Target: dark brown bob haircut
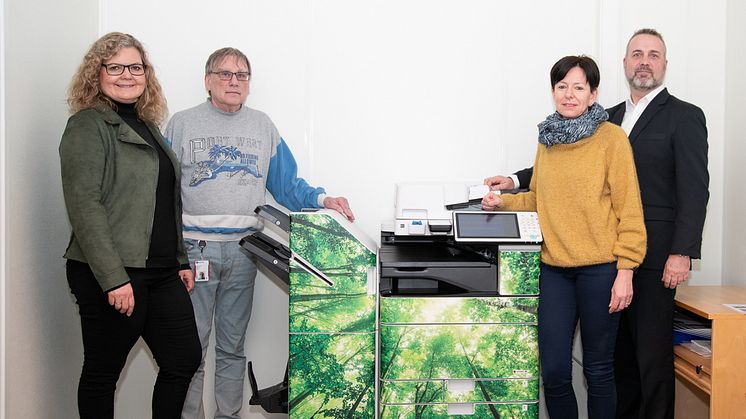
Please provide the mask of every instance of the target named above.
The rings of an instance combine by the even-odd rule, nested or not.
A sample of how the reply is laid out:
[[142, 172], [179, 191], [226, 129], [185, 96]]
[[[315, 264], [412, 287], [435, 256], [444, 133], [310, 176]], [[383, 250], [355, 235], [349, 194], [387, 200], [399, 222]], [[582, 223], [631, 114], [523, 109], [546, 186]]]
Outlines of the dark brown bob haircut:
[[597, 65], [593, 59], [584, 55], [578, 56], [565, 56], [555, 63], [550, 72], [550, 77], [551, 87], [554, 88], [557, 83], [564, 79], [569, 71], [575, 67], [580, 67], [583, 71], [590, 86], [592, 91], [597, 90], [600, 82], [600, 72]]

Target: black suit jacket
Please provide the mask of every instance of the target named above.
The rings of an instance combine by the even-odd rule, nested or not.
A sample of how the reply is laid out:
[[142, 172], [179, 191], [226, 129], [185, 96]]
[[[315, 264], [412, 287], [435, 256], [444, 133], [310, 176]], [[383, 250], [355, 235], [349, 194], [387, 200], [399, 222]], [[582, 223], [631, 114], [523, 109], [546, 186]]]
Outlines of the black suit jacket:
[[[709, 193], [707, 128], [704, 114], [700, 108], [676, 98], [665, 89], [652, 100], [634, 126], [629, 136], [634, 154], [647, 232], [647, 255], [640, 268], [663, 269], [669, 254], [687, 255], [693, 258], [700, 258], [702, 235]], [[607, 110], [610, 122], [621, 125], [627, 105], [623, 102]], [[516, 172], [521, 185], [529, 185], [532, 172], [531, 168]]]

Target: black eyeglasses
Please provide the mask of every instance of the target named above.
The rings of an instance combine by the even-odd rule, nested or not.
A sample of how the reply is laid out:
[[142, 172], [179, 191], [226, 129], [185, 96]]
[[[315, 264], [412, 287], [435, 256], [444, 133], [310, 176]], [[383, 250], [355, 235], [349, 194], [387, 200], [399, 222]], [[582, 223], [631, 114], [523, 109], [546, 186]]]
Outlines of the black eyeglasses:
[[113, 63], [109, 64], [102, 64], [101, 66], [105, 68], [108, 75], [113, 76], [117, 76], [123, 74], [124, 70], [128, 69], [131, 75], [135, 76], [139, 76], [145, 74], [145, 65], [137, 63], [128, 65]]
[[219, 71], [211, 71], [210, 74], [216, 74], [220, 80], [227, 81], [231, 80], [235, 74], [237, 81], [247, 81], [251, 78], [251, 73], [247, 72], [241, 72]]

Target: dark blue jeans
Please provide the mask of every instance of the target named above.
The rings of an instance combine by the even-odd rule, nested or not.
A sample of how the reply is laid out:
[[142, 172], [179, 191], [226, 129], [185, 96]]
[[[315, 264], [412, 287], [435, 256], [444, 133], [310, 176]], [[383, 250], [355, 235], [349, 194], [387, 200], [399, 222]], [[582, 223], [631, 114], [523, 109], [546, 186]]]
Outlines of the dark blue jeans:
[[556, 419], [574, 419], [578, 417], [577, 403], [572, 384], [572, 347], [575, 328], [579, 319], [583, 350], [583, 368], [588, 387], [588, 413], [590, 419], [611, 419], [615, 417], [616, 395], [614, 376], [614, 352], [620, 313], [608, 314], [608, 308], [613, 284], [617, 274], [616, 263], [612, 263], [572, 268], [560, 268], [542, 264], [541, 271], [538, 335], [541, 367], [546, 405], [550, 417]]
[[190, 381], [200, 363], [201, 349], [193, 311], [189, 295], [178, 275], [178, 268], [159, 268], [127, 269], [135, 299], [135, 308], [130, 318], [118, 312], [108, 303], [107, 294], [102, 291], [88, 264], [68, 259], [67, 266], [68, 282], [77, 302], [81, 319], [84, 354], [84, 361], [78, 389], [78, 406], [81, 419], [100, 419], [113, 418], [116, 385], [131, 349], [141, 336], [150, 349], [159, 369], [152, 396], [152, 418], [157, 419], [179, 419]]

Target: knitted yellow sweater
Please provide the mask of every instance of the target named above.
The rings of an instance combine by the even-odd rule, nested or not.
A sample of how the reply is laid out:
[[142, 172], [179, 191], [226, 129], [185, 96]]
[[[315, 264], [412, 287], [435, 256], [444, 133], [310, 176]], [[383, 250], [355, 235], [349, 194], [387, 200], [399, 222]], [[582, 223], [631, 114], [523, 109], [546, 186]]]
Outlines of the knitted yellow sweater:
[[543, 144], [538, 146], [529, 192], [512, 195], [503, 194], [501, 210], [537, 211], [544, 240], [542, 247], [541, 258], [544, 263], [560, 267], [576, 267], [617, 261], [617, 269], [633, 269], [641, 263], [646, 253], [646, 235], [638, 182], [630, 143], [622, 129], [608, 122], [601, 123], [594, 135], [571, 144], [559, 144], [548, 149]]

